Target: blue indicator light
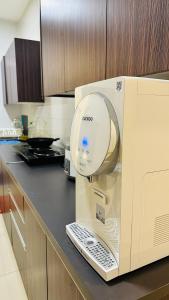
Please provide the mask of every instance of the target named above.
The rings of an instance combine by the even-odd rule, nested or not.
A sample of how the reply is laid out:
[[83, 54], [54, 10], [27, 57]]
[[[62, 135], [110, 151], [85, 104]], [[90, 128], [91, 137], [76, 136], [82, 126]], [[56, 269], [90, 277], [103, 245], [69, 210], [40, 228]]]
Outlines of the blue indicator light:
[[82, 141], [82, 145], [83, 147], [87, 147], [88, 145], [88, 140], [85, 136]]

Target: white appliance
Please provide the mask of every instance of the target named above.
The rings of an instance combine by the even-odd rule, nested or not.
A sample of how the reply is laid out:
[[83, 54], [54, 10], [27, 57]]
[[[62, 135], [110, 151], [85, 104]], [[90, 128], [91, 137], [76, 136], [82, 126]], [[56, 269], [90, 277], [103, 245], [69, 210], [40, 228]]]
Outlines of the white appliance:
[[65, 172], [69, 179], [75, 180], [76, 176], [76, 171], [73, 164], [71, 155], [70, 150], [70, 146], [66, 146], [65, 151], [64, 169]]
[[169, 85], [168, 81], [143, 78], [120, 77], [90, 84], [76, 89], [76, 110], [71, 133], [71, 155], [77, 173], [76, 182], [76, 222], [66, 226], [67, 234], [80, 252], [96, 271], [107, 281], [169, 255]]

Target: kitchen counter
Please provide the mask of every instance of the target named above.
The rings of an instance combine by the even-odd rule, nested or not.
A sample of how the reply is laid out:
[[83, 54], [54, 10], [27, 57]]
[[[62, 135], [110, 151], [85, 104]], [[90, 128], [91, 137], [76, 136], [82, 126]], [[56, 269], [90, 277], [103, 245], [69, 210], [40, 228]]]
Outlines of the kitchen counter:
[[107, 283], [99, 276], [78, 252], [67, 236], [65, 230], [65, 225], [75, 221], [75, 184], [67, 179], [61, 166], [57, 165], [36, 166], [30, 167], [25, 163], [16, 155], [13, 147], [8, 145], [2, 145], [0, 148], [0, 157], [21, 188], [30, 200], [33, 208], [35, 209], [37, 215], [43, 223], [55, 241], [63, 261], [79, 286], [83, 294], [87, 299], [104, 300], [131, 300], [143, 298], [146, 299], [168, 299], [169, 295], [169, 259], [168, 257], [138, 270], [122, 276]]

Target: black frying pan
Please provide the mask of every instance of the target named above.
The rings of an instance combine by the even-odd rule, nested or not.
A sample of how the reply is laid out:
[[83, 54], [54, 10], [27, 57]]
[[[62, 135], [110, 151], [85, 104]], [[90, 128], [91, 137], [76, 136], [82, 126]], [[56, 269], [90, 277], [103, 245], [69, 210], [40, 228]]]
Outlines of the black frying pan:
[[53, 138], [40, 137], [38, 138], [29, 138], [25, 141], [33, 148], [46, 148], [50, 146], [53, 142], [59, 140], [59, 138], [57, 138], [53, 139]]

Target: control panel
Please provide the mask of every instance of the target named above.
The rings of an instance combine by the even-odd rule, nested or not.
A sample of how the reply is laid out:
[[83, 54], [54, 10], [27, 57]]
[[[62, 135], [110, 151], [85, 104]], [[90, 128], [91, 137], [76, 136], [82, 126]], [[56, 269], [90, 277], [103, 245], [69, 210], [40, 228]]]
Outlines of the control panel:
[[92, 93], [83, 98], [80, 102], [76, 110], [72, 126], [70, 143], [71, 147], [71, 152], [72, 158], [75, 168], [80, 175], [87, 176], [98, 175], [111, 165], [113, 166], [115, 159], [117, 159], [117, 148], [119, 136], [117, 118], [113, 107], [110, 101], [102, 95], [98, 93]]

